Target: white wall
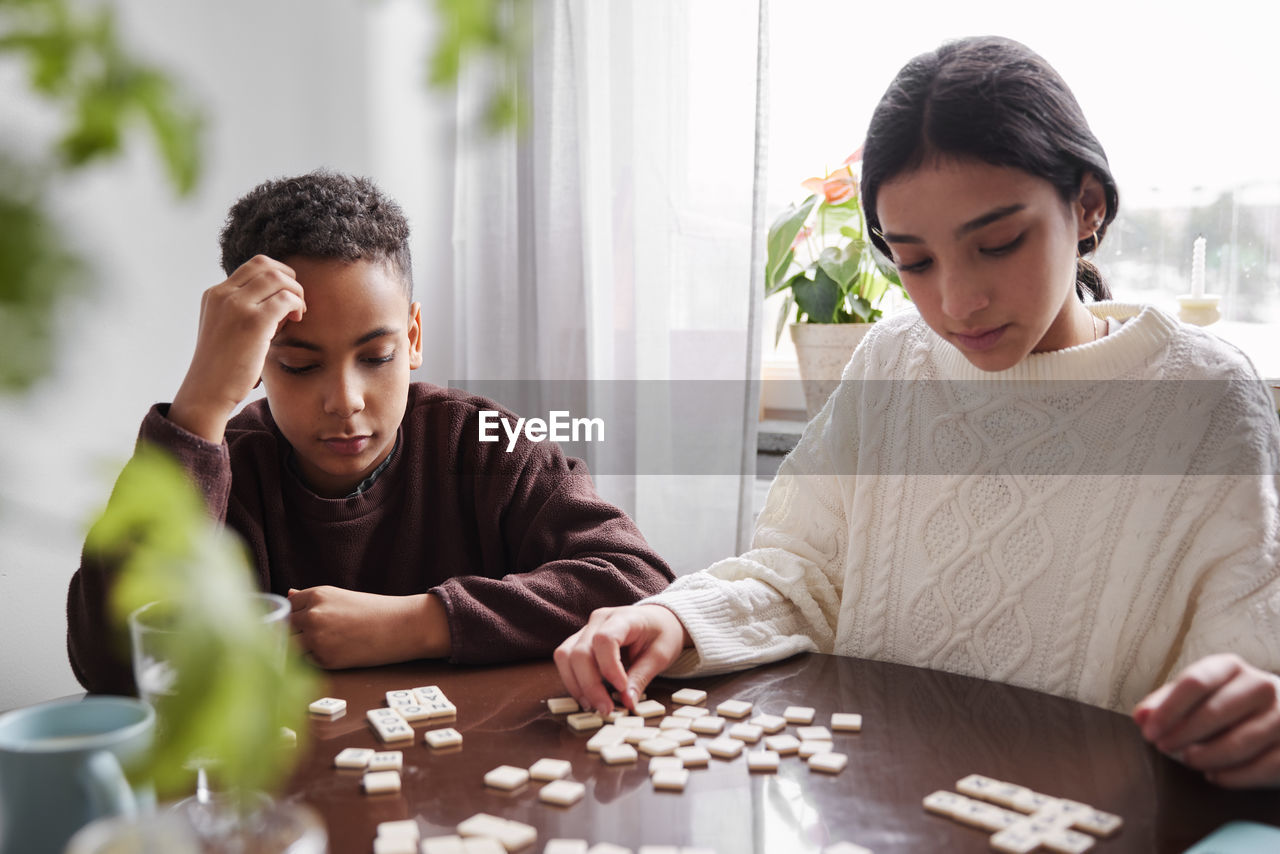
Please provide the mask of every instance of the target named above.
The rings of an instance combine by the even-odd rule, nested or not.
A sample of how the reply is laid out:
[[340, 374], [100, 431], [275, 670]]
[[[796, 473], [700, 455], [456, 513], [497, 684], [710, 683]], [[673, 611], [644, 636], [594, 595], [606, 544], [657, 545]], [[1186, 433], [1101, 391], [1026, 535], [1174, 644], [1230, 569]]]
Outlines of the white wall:
[[[139, 421], [151, 403], [172, 397], [190, 359], [201, 291], [225, 278], [219, 269], [217, 239], [226, 210], [237, 197], [264, 179], [326, 167], [370, 176], [403, 205], [412, 222], [418, 295], [445, 309], [425, 316], [427, 353], [421, 378], [442, 383], [449, 378], [448, 302], [433, 292], [433, 284], [447, 281], [452, 197], [450, 102], [424, 92], [423, 58], [432, 30], [416, 0], [221, 0], [217, 3], [172, 3], [165, 0], [117, 0], [122, 35], [135, 52], [171, 70], [203, 104], [208, 118], [204, 179], [194, 199], [175, 201], [148, 140], [137, 139], [124, 160], [93, 169], [61, 186], [55, 202], [78, 251], [91, 261], [93, 292], [64, 311], [58, 360], [43, 383], [21, 398], [0, 398], [0, 710], [79, 691], [65, 656], [65, 595], [88, 522], [101, 507], [120, 466], [131, 452]], [[14, 91], [15, 69], [0, 66], [0, 102], [40, 115]]]

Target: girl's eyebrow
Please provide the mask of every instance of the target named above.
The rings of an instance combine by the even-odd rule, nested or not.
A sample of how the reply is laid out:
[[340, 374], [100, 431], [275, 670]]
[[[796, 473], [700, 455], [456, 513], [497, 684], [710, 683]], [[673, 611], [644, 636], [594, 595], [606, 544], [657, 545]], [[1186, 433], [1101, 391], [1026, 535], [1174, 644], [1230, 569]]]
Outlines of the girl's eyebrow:
[[[993, 209], [959, 226], [954, 232], [954, 236], [959, 238], [994, 222], [1025, 209], [1025, 204], [1018, 203]], [[920, 244], [924, 242], [920, 237], [914, 235], [884, 232], [880, 235], [886, 242], [895, 243]]]

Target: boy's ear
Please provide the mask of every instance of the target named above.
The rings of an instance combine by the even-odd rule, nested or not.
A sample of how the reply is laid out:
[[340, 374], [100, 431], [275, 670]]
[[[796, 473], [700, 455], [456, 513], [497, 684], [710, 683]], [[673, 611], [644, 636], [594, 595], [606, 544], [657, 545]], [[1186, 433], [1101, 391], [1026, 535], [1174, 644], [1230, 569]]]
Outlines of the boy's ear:
[[409, 310], [410, 314], [408, 331], [409, 347], [410, 345], [409, 356], [411, 370], [421, 366], [423, 360], [422, 349], [421, 303], [413, 302]]

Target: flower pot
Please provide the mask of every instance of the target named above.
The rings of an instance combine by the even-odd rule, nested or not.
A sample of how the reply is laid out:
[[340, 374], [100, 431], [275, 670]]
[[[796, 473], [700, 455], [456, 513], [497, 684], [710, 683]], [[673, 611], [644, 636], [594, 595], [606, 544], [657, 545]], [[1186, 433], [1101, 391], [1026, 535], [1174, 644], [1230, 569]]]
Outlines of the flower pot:
[[804, 394], [808, 419], [812, 419], [821, 409], [838, 384], [844, 368], [861, 340], [874, 324], [868, 323], [791, 323], [790, 332], [795, 347]]

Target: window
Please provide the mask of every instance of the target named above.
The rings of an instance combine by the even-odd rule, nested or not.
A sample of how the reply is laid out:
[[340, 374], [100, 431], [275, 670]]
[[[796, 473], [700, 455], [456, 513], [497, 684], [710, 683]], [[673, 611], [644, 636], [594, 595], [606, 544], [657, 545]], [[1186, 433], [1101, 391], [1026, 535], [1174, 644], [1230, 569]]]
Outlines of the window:
[[[1245, 349], [1265, 377], [1280, 377], [1280, 156], [1274, 150], [1280, 127], [1273, 89], [1280, 72], [1273, 40], [1280, 27], [1280, 10], [1236, 0], [1206, 5], [1179, 1], [1158, 6], [1132, 0], [1053, 9], [1023, 2], [858, 4], [835, 0], [792, 0], [771, 5], [768, 221], [805, 194], [800, 181], [839, 165], [860, 143], [873, 107], [905, 61], [952, 38], [993, 32], [1018, 39], [1045, 57], [1067, 80], [1107, 153], [1120, 190], [1121, 208], [1096, 258], [1118, 299], [1151, 303], [1177, 313], [1176, 296], [1189, 291], [1193, 240], [1206, 237], [1206, 292], [1221, 294], [1224, 321], [1209, 328]], [[763, 318], [765, 379], [794, 376], [794, 354], [786, 333], [774, 348], [774, 328], [781, 297], [767, 300]], [[781, 383], [765, 382], [766, 408], [795, 409], [797, 398]]]

